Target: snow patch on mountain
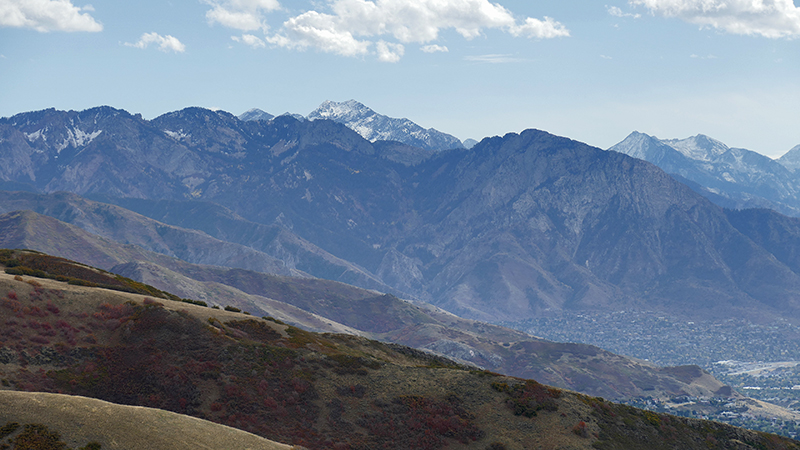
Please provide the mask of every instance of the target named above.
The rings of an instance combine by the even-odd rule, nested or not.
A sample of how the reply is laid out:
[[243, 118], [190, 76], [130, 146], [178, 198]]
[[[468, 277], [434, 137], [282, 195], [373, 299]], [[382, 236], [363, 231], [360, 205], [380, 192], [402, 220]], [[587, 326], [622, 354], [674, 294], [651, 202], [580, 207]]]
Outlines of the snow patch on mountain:
[[100, 130], [91, 133], [87, 133], [77, 128], [67, 129], [67, 136], [62, 143], [58, 144], [55, 148], [59, 154], [65, 149], [70, 146], [76, 148], [85, 146], [89, 144], [100, 135], [104, 131]]
[[163, 132], [173, 139], [179, 141], [189, 136], [187, 135], [189, 134], [184, 133], [182, 129], [176, 132], [177, 131], [172, 131], [164, 129]]
[[663, 140], [662, 142], [674, 148], [689, 158], [700, 161], [711, 161], [727, 152], [729, 148], [721, 142], [701, 134], [689, 138], [680, 140], [676, 139], [668, 140]]
[[29, 142], [34, 142], [40, 138], [44, 141], [46, 142], [46, 136], [44, 135], [44, 131], [43, 129], [35, 132], [29, 133], [22, 133], [25, 135]]

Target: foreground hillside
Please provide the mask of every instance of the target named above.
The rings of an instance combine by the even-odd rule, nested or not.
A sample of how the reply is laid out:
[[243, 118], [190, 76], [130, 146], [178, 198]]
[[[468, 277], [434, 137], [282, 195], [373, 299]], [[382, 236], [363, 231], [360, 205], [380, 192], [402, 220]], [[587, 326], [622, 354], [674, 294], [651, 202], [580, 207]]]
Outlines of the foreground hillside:
[[292, 446], [276, 443], [243, 431], [191, 417], [150, 408], [124, 406], [84, 397], [55, 394], [0, 390], [0, 449], [4, 442], [15, 443], [15, 448], [57, 449], [59, 444], [80, 450], [121, 449], [185, 450], [206, 449], [255, 450], [292, 450]]
[[311, 334], [275, 321], [192, 304], [49, 279], [0, 273], [0, 311], [4, 322], [0, 337], [0, 375], [3, 390], [61, 393], [95, 398], [114, 403], [163, 409], [231, 426], [275, 441], [317, 449], [406, 449], [471, 448], [483, 449], [572, 448], [636, 449], [641, 448], [730, 448], [755, 449], [800, 448], [798, 442], [714, 423], [655, 414], [527, 381], [475, 370], [404, 347], [383, 344], [355, 336]]

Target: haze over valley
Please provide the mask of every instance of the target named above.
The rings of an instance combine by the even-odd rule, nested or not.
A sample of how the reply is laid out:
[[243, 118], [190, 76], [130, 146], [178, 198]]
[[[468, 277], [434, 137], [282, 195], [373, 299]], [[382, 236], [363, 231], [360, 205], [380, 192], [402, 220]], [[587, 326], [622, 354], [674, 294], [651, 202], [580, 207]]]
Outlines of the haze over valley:
[[75, 3], [71, 0], [0, 0], [0, 449], [228, 448], [372, 450], [377, 449], [800, 449], [800, 212], [800, 138], [798, 134], [800, 5], [791, 1], [684, 0], [546, 1], [494, 0], [220, 0]]

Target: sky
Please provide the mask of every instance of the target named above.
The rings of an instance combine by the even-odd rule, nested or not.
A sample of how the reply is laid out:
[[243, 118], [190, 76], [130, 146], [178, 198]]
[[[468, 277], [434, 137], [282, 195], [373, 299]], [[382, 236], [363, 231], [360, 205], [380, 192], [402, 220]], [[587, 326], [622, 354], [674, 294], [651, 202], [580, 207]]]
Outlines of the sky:
[[537, 128], [606, 149], [636, 130], [664, 139], [706, 134], [727, 144], [777, 157], [800, 143], [800, 8], [789, 0], [139, 0], [0, 0], [0, 117], [48, 108], [77, 111], [106, 104], [151, 118], [190, 106], [222, 109], [237, 115], [255, 107], [276, 115], [288, 112], [306, 115], [324, 101], [357, 100], [390, 117], [404, 117], [466, 140]]

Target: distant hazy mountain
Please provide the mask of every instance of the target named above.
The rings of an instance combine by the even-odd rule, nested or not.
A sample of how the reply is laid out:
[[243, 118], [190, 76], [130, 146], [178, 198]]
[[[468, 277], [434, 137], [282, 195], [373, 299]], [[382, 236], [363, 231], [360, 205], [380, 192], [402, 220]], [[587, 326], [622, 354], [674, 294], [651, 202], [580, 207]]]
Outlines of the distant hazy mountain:
[[736, 209], [758, 207], [774, 209], [788, 215], [800, 215], [800, 178], [791, 172], [800, 165], [800, 150], [789, 153], [777, 161], [750, 150], [728, 147], [723, 143], [703, 135], [680, 140], [676, 139], [663, 140], [635, 131], [624, 140], [609, 149], [651, 162], [676, 177], [721, 206]]
[[[201, 202], [137, 202], [133, 199], [123, 200], [119, 203], [140, 207], [151, 216], [156, 216], [171, 221], [171, 226], [121, 207], [93, 201], [63, 192], [47, 195], [19, 192], [0, 192], [0, 214], [22, 210], [33, 211], [79, 227], [88, 232], [126, 244], [134, 244], [146, 250], [181, 259], [190, 263], [245, 269], [280, 275], [308, 276], [304, 269], [314, 271], [316, 276], [401, 295], [360, 267], [336, 257], [304, 240], [278, 224], [264, 225], [249, 222], [223, 207]], [[112, 266], [135, 259], [165, 265], [164, 260], [151, 258], [122, 256], [113, 260]], [[107, 269], [112, 267], [100, 260], [85, 260], [85, 262]], [[51, 248], [40, 249], [54, 254], [66, 244]], [[87, 250], [92, 247], [79, 243], [78, 248]], [[77, 253], [68, 256], [83, 261]], [[76, 237], [72, 242], [82, 242]]]
[[326, 101], [308, 115], [308, 120], [327, 119], [344, 124], [358, 133], [366, 139], [372, 142], [380, 140], [391, 140], [430, 150], [438, 150], [460, 148], [465, 147], [458, 138], [438, 131], [432, 128], [426, 130], [408, 119], [391, 118], [377, 113], [366, 106], [354, 100], [343, 102]]
[[463, 144], [465, 148], [470, 149], [479, 143], [477, 141], [473, 139], [467, 139], [463, 141]]
[[799, 167], [800, 169], [800, 145], [794, 147], [788, 152], [778, 159], [777, 161], [785, 167], [795, 173]]
[[[737, 229], [722, 210], [652, 164], [536, 130], [484, 139], [472, 149], [420, 153], [420, 149], [384, 141], [373, 144], [342, 124], [328, 120], [298, 121], [290, 117], [245, 122], [226, 112], [189, 108], [147, 121], [111, 107], [78, 112], [40, 111], [0, 120], [1, 180], [44, 192], [64, 190], [84, 195], [102, 195], [123, 205], [165, 223], [204, 231], [215, 238], [250, 247], [312, 275], [359, 284], [350, 274], [416, 297], [466, 317], [487, 320], [522, 320], [553, 310], [594, 310], [640, 308], [706, 318], [742, 314], [781, 315], [800, 318], [800, 269], [776, 256], [773, 241], [757, 242]], [[640, 136], [649, 148], [679, 162], [699, 158], [740, 158], [745, 167], [755, 165], [749, 153], [728, 151], [708, 138], [670, 145]], [[727, 171], [732, 178], [747, 180], [746, 172]], [[197, 200], [225, 207], [199, 207]]]
[[267, 121], [272, 120], [275, 116], [257, 108], [253, 108], [238, 116], [239, 120], [248, 121], [262, 120]]

